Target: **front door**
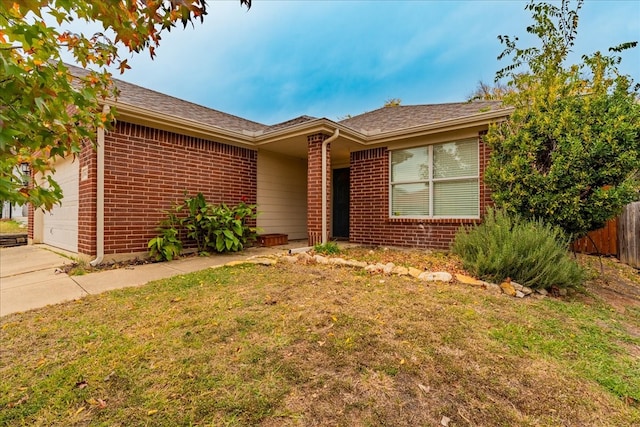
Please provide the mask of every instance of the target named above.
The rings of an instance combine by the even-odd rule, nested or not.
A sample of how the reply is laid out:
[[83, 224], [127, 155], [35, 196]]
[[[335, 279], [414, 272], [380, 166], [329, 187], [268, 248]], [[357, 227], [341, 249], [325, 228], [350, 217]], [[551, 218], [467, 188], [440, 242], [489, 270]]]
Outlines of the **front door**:
[[349, 238], [349, 222], [350, 188], [350, 168], [333, 169], [333, 207], [332, 211], [333, 225], [333, 238]]

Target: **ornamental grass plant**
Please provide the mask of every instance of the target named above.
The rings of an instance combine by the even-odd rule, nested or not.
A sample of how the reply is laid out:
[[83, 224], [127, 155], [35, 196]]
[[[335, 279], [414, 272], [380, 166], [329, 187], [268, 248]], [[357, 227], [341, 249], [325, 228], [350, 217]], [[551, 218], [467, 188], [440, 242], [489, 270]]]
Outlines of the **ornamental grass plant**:
[[508, 278], [534, 289], [547, 289], [555, 286], [559, 288], [577, 287], [581, 285], [586, 277], [584, 270], [572, 259], [568, 251], [569, 239], [558, 229], [539, 220], [532, 220], [510, 215], [501, 210], [489, 209], [483, 223], [474, 227], [463, 227], [457, 233], [451, 250], [461, 257], [465, 269], [483, 279], [498, 283]]

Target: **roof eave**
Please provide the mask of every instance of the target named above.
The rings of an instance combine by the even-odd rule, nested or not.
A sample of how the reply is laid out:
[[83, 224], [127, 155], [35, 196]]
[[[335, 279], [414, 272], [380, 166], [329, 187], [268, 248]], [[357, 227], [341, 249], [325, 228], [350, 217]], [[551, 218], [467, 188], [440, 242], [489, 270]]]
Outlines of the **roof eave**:
[[203, 123], [197, 121], [160, 113], [155, 111], [120, 102], [115, 102], [109, 101], [108, 104], [116, 107], [118, 119], [172, 132], [193, 136], [218, 142], [229, 143], [233, 145], [254, 146], [255, 142], [254, 132], [239, 132], [226, 129]]
[[489, 123], [504, 120], [511, 114], [514, 108], [506, 108], [458, 118], [450, 119], [428, 124], [378, 133], [359, 131], [326, 118], [319, 118], [267, 133], [246, 131], [240, 132], [226, 129], [192, 120], [165, 114], [144, 108], [120, 102], [109, 101], [105, 103], [116, 106], [118, 113], [118, 117], [124, 120], [160, 129], [230, 144], [254, 147], [258, 147], [287, 138], [292, 138], [309, 135], [315, 133], [323, 133], [332, 134], [338, 127], [341, 137], [360, 144], [364, 146], [373, 145], [410, 137], [415, 137], [485, 125]]

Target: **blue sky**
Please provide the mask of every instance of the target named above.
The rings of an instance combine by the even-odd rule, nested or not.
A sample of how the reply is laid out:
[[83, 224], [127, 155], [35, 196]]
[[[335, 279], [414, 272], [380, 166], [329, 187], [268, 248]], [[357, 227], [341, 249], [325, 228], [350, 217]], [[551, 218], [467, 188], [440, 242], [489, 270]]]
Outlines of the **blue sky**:
[[[400, 98], [403, 105], [465, 101], [480, 81], [493, 82], [495, 71], [509, 63], [495, 59], [503, 49], [496, 37], [500, 34], [519, 36], [526, 46], [532, 42], [524, 30], [532, 22], [525, 1], [513, 0], [421, 1], [255, 0], [250, 11], [240, 7], [238, 0], [208, 0], [209, 12], [203, 24], [171, 31], [164, 36], [155, 60], [151, 61], [145, 52], [128, 60], [132, 68], [118, 78], [222, 111], [267, 124], [274, 124], [303, 114], [335, 120], [348, 114], [354, 115], [381, 107], [388, 98]], [[625, 42], [640, 39], [640, 0], [586, 0], [581, 12], [578, 39], [574, 50], [576, 57]], [[640, 47], [623, 53], [622, 71], [640, 82]]]

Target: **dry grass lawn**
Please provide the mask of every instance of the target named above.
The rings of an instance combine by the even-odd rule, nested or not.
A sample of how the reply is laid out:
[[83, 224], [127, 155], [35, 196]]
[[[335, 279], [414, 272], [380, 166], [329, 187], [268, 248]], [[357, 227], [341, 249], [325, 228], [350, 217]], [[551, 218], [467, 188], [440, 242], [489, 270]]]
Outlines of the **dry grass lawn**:
[[[627, 426], [640, 425], [640, 298], [610, 304], [602, 293], [588, 291], [568, 299], [514, 299], [458, 284], [424, 283], [411, 278], [370, 275], [351, 268], [280, 263], [271, 267], [249, 265], [213, 269], [24, 313], [0, 318], [0, 425], [127, 425], [395, 426], [438, 426], [445, 416], [451, 426]], [[411, 252], [351, 250], [351, 257], [435, 267], [459, 268], [454, 258]], [[618, 275], [632, 286], [640, 287], [639, 274], [628, 268]], [[593, 289], [610, 286], [594, 273]], [[610, 273], [620, 267], [609, 262]]]
[[0, 234], [26, 233], [27, 229], [25, 225], [16, 221], [7, 219], [0, 219]]

